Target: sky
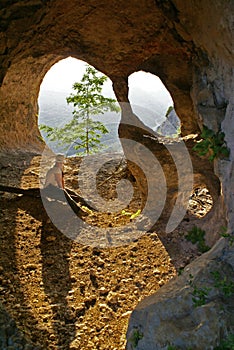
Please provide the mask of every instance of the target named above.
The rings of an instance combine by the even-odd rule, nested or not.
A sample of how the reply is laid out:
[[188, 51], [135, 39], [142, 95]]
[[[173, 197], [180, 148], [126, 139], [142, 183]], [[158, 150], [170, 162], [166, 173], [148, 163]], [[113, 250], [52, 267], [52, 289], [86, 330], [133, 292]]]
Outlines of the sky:
[[[155, 127], [162, 122], [162, 118], [164, 118], [167, 111], [168, 107], [173, 105], [173, 101], [168, 91], [158, 77], [152, 74], [141, 71], [138, 71], [129, 76], [128, 85], [129, 83], [129, 98], [133, 111], [145, 122], [146, 115], [151, 127]], [[60, 61], [51, 67], [51, 68], [47, 73], [44, 78], [40, 88], [39, 105], [42, 100], [43, 94], [45, 95], [47, 91], [60, 92], [66, 93], [65, 96], [69, 96], [73, 92], [72, 87], [74, 83], [80, 81], [85, 71], [86, 62], [70, 57]], [[116, 98], [112, 88], [112, 81], [108, 78], [103, 87], [102, 93], [106, 97]], [[66, 105], [66, 100], [64, 97], [64, 105]]]
[[[47, 90], [56, 91], [67, 91], [71, 93], [74, 82], [80, 81], [85, 71], [85, 62], [71, 57], [60, 61], [54, 65], [52, 67], [45, 76], [41, 85], [41, 91]], [[166, 103], [173, 104], [173, 102], [169, 93], [161, 81], [158, 77], [152, 74], [141, 71], [132, 74], [129, 78], [129, 98], [134, 100], [134, 90], [136, 89], [142, 91], [148, 101], [150, 97], [152, 98], [159, 95]], [[110, 79], [108, 79], [104, 86], [103, 90], [104, 94], [115, 98]], [[146, 105], [148, 104], [146, 101]]]
[[73, 83], [81, 80], [85, 70], [85, 62], [71, 57], [60, 61], [52, 66], [45, 76], [41, 85], [41, 90], [60, 91], [71, 91]]

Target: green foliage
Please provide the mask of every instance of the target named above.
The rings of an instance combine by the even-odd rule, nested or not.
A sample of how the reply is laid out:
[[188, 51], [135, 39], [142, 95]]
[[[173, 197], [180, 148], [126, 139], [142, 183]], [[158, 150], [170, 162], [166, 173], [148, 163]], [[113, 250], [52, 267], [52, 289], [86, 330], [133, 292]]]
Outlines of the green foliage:
[[208, 296], [208, 292], [212, 289], [207, 287], [199, 288], [196, 286], [194, 286], [194, 291], [193, 289], [192, 296], [193, 294], [192, 300], [194, 304], [194, 307], [198, 307], [206, 304]]
[[43, 136], [38, 135], [40, 136], [37, 136], [38, 140], [42, 143], [44, 143], [44, 141], [42, 137]]
[[130, 216], [130, 220], [133, 220], [140, 215], [141, 211], [139, 208], [137, 211]]
[[133, 332], [133, 333], [129, 340], [132, 344], [135, 349], [138, 344], [139, 340], [141, 340], [143, 337], [143, 333], [141, 333], [138, 329], [134, 329]]
[[234, 334], [229, 334], [227, 338], [221, 341], [220, 345], [213, 350], [234, 350]]
[[116, 100], [104, 97], [102, 94], [103, 83], [107, 80], [107, 77], [98, 73], [93, 67], [86, 65], [86, 70], [80, 82], [74, 83], [73, 88], [74, 92], [67, 99], [67, 104], [72, 103], [74, 107], [72, 120], [62, 127], [51, 127], [47, 125], [40, 125], [40, 130], [46, 132], [47, 136], [50, 141], [57, 141], [59, 146], [63, 146], [75, 144], [74, 148], [78, 151], [84, 150], [85, 155], [86, 154], [94, 153], [102, 147], [100, 139], [101, 139], [102, 135], [108, 133], [107, 128], [101, 122], [92, 120], [92, 116], [103, 114], [108, 111], [114, 112], [118, 112], [120, 109], [116, 103]]
[[221, 235], [229, 240], [230, 246], [232, 246], [234, 242], [234, 237], [233, 233], [232, 235], [227, 233], [225, 234], [223, 234]]
[[166, 113], [165, 117], [167, 118], [168, 117], [170, 113], [174, 108], [173, 106], [169, 106]]
[[210, 154], [209, 159], [211, 161], [212, 161], [217, 157], [221, 156], [225, 157], [229, 157], [230, 152], [226, 145], [224, 138], [225, 138], [225, 134], [224, 133], [220, 131], [216, 133], [205, 126], [203, 126], [203, 129], [201, 135], [201, 139], [193, 148], [193, 150], [197, 152], [200, 156], [204, 156], [205, 155]]
[[222, 294], [226, 297], [229, 297], [233, 295], [234, 293], [234, 282], [227, 277], [229, 276], [222, 276], [220, 272], [218, 271], [212, 271], [211, 273], [213, 277], [215, 282], [214, 286], [218, 289], [219, 289]]
[[[218, 271], [212, 271], [211, 273], [214, 279], [214, 287], [219, 289], [225, 297], [229, 297], [233, 296], [234, 292], [234, 285], [233, 281], [229, 280], [225, 274], [224, 276]], [[192, 274], [189, 274], [189, 280], [188, 282], [191, 287], [193, 287], [192, 296], [192, 300], [195, 307], [199, 307], [206, 304], [208, 299], [211, 288], [206, 286], [199, 288], [195, 285], [193, 281], [194, 277]], [[232, 332], [228, 337], [220, 342], [219, 346], [214, 348], [214, 350], [234, 350], [234, 335]], [[167, 348], [167, 350], [179, 350], [178, 346], [170, 345]], [[191, 350], [191, 348], [186, 349]]]
[[178, 276], [182, 275], [182, 274], [184, 271], [184, 267], [179, 267], [178, 272]]
[[198, 227], [194, 226], [188, 233], [185, 237], [188, 241], [190, 241], [194, 244], [198, 243], [197, 244], [199, 251], [203, 253], [209, 250], [210, 248], [205, 243], [205, 231]]
[[191, 273], [189, 276], [189, 284], [192, 288], [193, 286], [192, 298], [192, 302], [193, 300], [194, 307], [198, 307], [206, 304], [208, 298], [209, 290], [210, 292], [211, 288], [205, 286], [205, 287], [198, 288], [193, 282], [193, 279], [194, 277]]
[[227, 233], [227, 227], [221, 227], [221, 233], [220, 231], [221, 236], [228, 239], [230, 246], [232, 246], [234, 242], [234, 235], [232, 234]]
[[[218, 289], [221, 294], [226, 298], [228, 297], [232, 297], [234, 294], [234, 283], [231, 278], [233, 278], [228, 276], [223, 273], [222, 274], [218, 271], [211, 271], [211, 275], [213, 276], [214, 282], [213, 287]], [[208, 295], [211, 290], [211, 288], [206, 286], [200, 287], [196, 286], [193, 281], [194, 276], [191, 273], [189, 276], [189, 281], [188, 281], [190, 286], [193, 287], [192, 296], [192, 300], [194, 304], [195, 307], [201, 306], [207, 303]]]

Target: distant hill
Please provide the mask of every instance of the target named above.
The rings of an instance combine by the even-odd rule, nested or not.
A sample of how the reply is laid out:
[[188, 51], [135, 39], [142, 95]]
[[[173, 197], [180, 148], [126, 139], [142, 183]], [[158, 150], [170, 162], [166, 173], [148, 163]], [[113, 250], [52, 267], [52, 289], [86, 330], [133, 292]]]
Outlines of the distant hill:
[[[130, 101], [133, 107], [133, 111], [141, 118], [144, 123], [153, 128], [159, 126], [165, 119], [165, 115], [169, 106], [171, 105], [165, 95], [165, 92], [160, 92], [155, 95], [145, 93], [144, 89], [139, 87], [133, 90], [135, 91], [130, 96]], [[72, 118], [73, 105], [67, 105], [66, 98], [70, 95], [71, 91], [48, 91], [44, 90], [40, 92], [39, 99], [39, 124], [47, 124], [51, 126], [59, 125], [61, 123], [65, 123]], [[112, 114], [107, 113], [106, 115], [100, 117], [103, 121], [107, 120], [107, 122], [118, 122], [119, 118], [116, 113]]]
[[44, 124], [52, 126], [58, 126], [61, 124], [65, 123], [71, 119], [72, 115], [73, 107], [67, 104], [66, 99], [69, 95], [67, 92], [59, 91], [44, 91], [46, 90], [40, 92], [38, 103], [39, 103], [39, 124]]
[[[66, 99], [72, 91], [48, 91], [44, 90], [40, 92], [38, 103], [39, 103], [39, 113], [38, 124], [45, 124], [51, 126], [62, 126], [72, 119], [73, 105], [67, 104]], [[157, 94], [157, 96], [150, 95], [146, 95], [143, 89], [139, 88], [134, 90], [134, 94], [131, 98], [131, 102], [134, 112], [143, 122], [154, 130], [158, 129], [163, 122], [165, 122], [165, 114], [169, 107], [168, 100], [163, 101], [163, 95]], [[113, 150], [120, 151], [121, 147], [118, 138], [118, 126], [120, 118], [120, 114], [108, 112], [102, 115], [94, 116], [94, 120], [98, 120], [105, 124], [110, 133], [103, 136], [102, 140], [107, 146], [108, 150]], [[49, 142], [46, 139], [46, 135], [42, 133], [43, 138], [46, 140], [48, 145], [57, 152], [61, 152], [61, 148], [54, 143]], [[69, 154], [74, 152], [73, 148], [71, 147]]]
[[163, 123], [159, 126], [157, 127], [156, 132], [163, 135], [164, 136], [172, 136], [170, 137], [178, 136], [180, 133], [180, 121], [176, 113], [174, 107], [170, 108], [167, 114], [166, 113], [166, 118]]
[[[68, 105], [66, 101], [66, 97], [68, 97], [70, 93], [65, 92], [61, 91], [42, 91], [39, 97], [39, 116], [38, 121], [39, 125], [44, 124], [54, 127], [55, 126], [61, 126], [67, 123], [72, 117], [73, 105]], [[115, 150], [120, 152], [122, 149], [118, 137], [118, 128], [120, 117], [120, 112], [119, 114], [111, 112], [92, 117], [94, 120], [98, 120], [105, 124], [110, 133], [103, 135], [101, 142], [106, 145], [105, 150], [111, 151]], [[56, 142], [51, 142], [47, 140], [45, 133], [41, 132], [43, 137], [46, 141], [50, 148], [51, 148], [56, 152], [62, 152], [63, 148], [58, 146]], [[67, 155], [72, 155], [77, 152], [73, 149], [73, 145], [68, 145], [67, 150]]]

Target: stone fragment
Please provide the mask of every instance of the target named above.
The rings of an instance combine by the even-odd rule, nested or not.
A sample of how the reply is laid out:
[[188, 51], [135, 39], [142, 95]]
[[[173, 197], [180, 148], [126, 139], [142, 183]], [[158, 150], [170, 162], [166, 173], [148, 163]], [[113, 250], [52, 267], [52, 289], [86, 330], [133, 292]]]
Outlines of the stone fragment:
[[50, 235], [46, 237], [46, 240], [49, 242], [54, 242], [56, 240], [56, 236]]

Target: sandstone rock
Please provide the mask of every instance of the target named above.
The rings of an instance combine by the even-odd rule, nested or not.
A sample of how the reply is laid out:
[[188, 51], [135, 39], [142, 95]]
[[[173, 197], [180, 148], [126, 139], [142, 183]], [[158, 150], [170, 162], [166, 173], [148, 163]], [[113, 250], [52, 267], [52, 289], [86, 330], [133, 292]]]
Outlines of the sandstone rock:
[[108, 290], [104, 287], [100, 287], [102, 288], [98, 288], [100, 289], [98, 290], [101, 296], [102, 295], [107, 295], [108, 294]]
[[[44, 145], [41, 141], [36, 118], [38, 111], [37, 101], [41, 81], [46, 73], [54, 63], [70, 55], [86, 60], [111, 78], [117, 99], [121, 102], [128, 102], [128, 77], [133, 71], [142, 70], [158, 75], [171, 93], [175, 104], [175, 109], [182, 123], [182, 135], [199, 132], [203, 123], [214, 131], [221, 130], [225, 132], [225, 139], [230, 150], [229, 159], [216, 161], [216, 177], [213, 167], [205, 158], [200, 158], [192, 151], [193, 143], [187, 143], [192, 160], [196, 184], [206, 183], [215, 204], [204, 224], [208, 231], [207, 240], [213, 244], [217, 239], [218, 231], [221, 220], [227, 226], [229, 234], [233, 234], [234, 222], [233, 176], [234, 168], [234, 133], [233, 118], [234, 104], [233, 95], [234, 87], [233, 68], [234, 64], [233, 53], [233, 20], [234, 2], [217, 0], [212, 1], [200, 0], [189, 2], [182, 0], [160, 1], [143, 1], [136, 5], [136, 1], [113, 1], [103, 0], [99, 7], [90, 1], [83, 2], [78, 6], [76, 0], [66, 1], [54, 0], [53, 4], [47, 1], [24, 1], [1, 1], [0, 56], [0, 116], [1, 122], [0, 145], [9, 157], [9, 151], [42, 152]], [[170, 158], [158, 143], [154, 150], [159, 160], [164, 160], [164, 171], [168, 181], [169, 193], [164, 215], [169, 215], [176, 199], [173, 192], [177, 185], [176, 168], [171, 166]], [[213, 321], [205, 310], [211, 310], [214, 319], [212, 333], [222, 328], [219, 310], [210, 302], [205, 307], [195, 311], [191, 307], [191, 298], [188, 298], [187, 310], [203, 325], [197, 328], [188, 324], [193, 329], [201, 331], [205, 334], [206, 320]], [[183, 303], [178, 293], [174, 295], [172, 291], [167, 295], [178, 304], [177, 316], [185, 333], [187, 324], [183, 324], [179, 310]], [[131, 170], [135, 177], [145, 199], [147, 186], [138, 170], [132, 166]], [[23, 169], [15, 166], [12, 174], [21, 184]], [[179, 281], [181, 293], [190, 292], [182, 276]], [[2, 167], [12, 169], [13, 161], [6, 161]], [[175, 323], [170, 323], [172, 334], [176, 335]], [[220, 253], [219, 257], [220, 261], [225, 261], [226, 257]], [[126, 132], [125, 128], [120, 129], [120, 136]], [[159, 294], [164, 293], [166, 287], [162, 287]], [[4, 182], [10, 181], [8, 177], [3, 176]], [[137, 142], [143, 141], [138, 133]], [[133, 121], [143, 126], [137, 118]], [[144, 341], [143, 337], [139, 342], [139, 347]], [[30, 226], [26, 225], [25, 230], [29, 231]], [[213, 346], [210, 339], [207, 346]], [[204, 263], [204, 272], [208, 268]], [[195, 341], [191, 335], [191, 344]], [[28, 165], [22, 162], [24, 168]], [[197, 272], [199, 278], [201, 270]], [[163, 311], [159, 310], [163, 318]], [[54, 292], [53, 297], [58, 297]], [[213, 339], [217, 340], [216, 334]]]
[[54, 242], [56, 240], [56, 236], [50, 235], [46, 237], [46, 240], [49, 242]]
[[[212, 250], [198, 258], [194, 262], [187, 266], [181, 276], [171, 281], [163, 287], [155, 294], [144, 299], [131, 314], [127, 336], [127, 349], [146, 350], [167, 349], [170, 344], [184, 350], [191, 348], [195, 350], [212, 349], [219, 344], [222, 337], [234, 331], [233, 315], [232, 310], [234, 306], [234, 300], [232, 295], [228, 297], [223, 295], [221, 290], [217, 287], [213, 277], [214, 272], [219, 272], [226, 271], [226, 277], [232, 282], [234, 278], [234, 259], [229, 257], [233, 256], [234, 248], [227, 247], [225, 240], [219, 240]], [[201, 295], [198, 298], [196, 291], [207, 294], [202, 305], [196, 306], [196, 302], [200, 301]], [[135, 339], [138, 334], [138, 339], [136, 347], [133, 346], [133, 338]]]
[[110, 291], [108, 295], [107, 296], [106, 301], [111, 304], [119, 303], [118, 302], [118, 293], [117, 293]]

